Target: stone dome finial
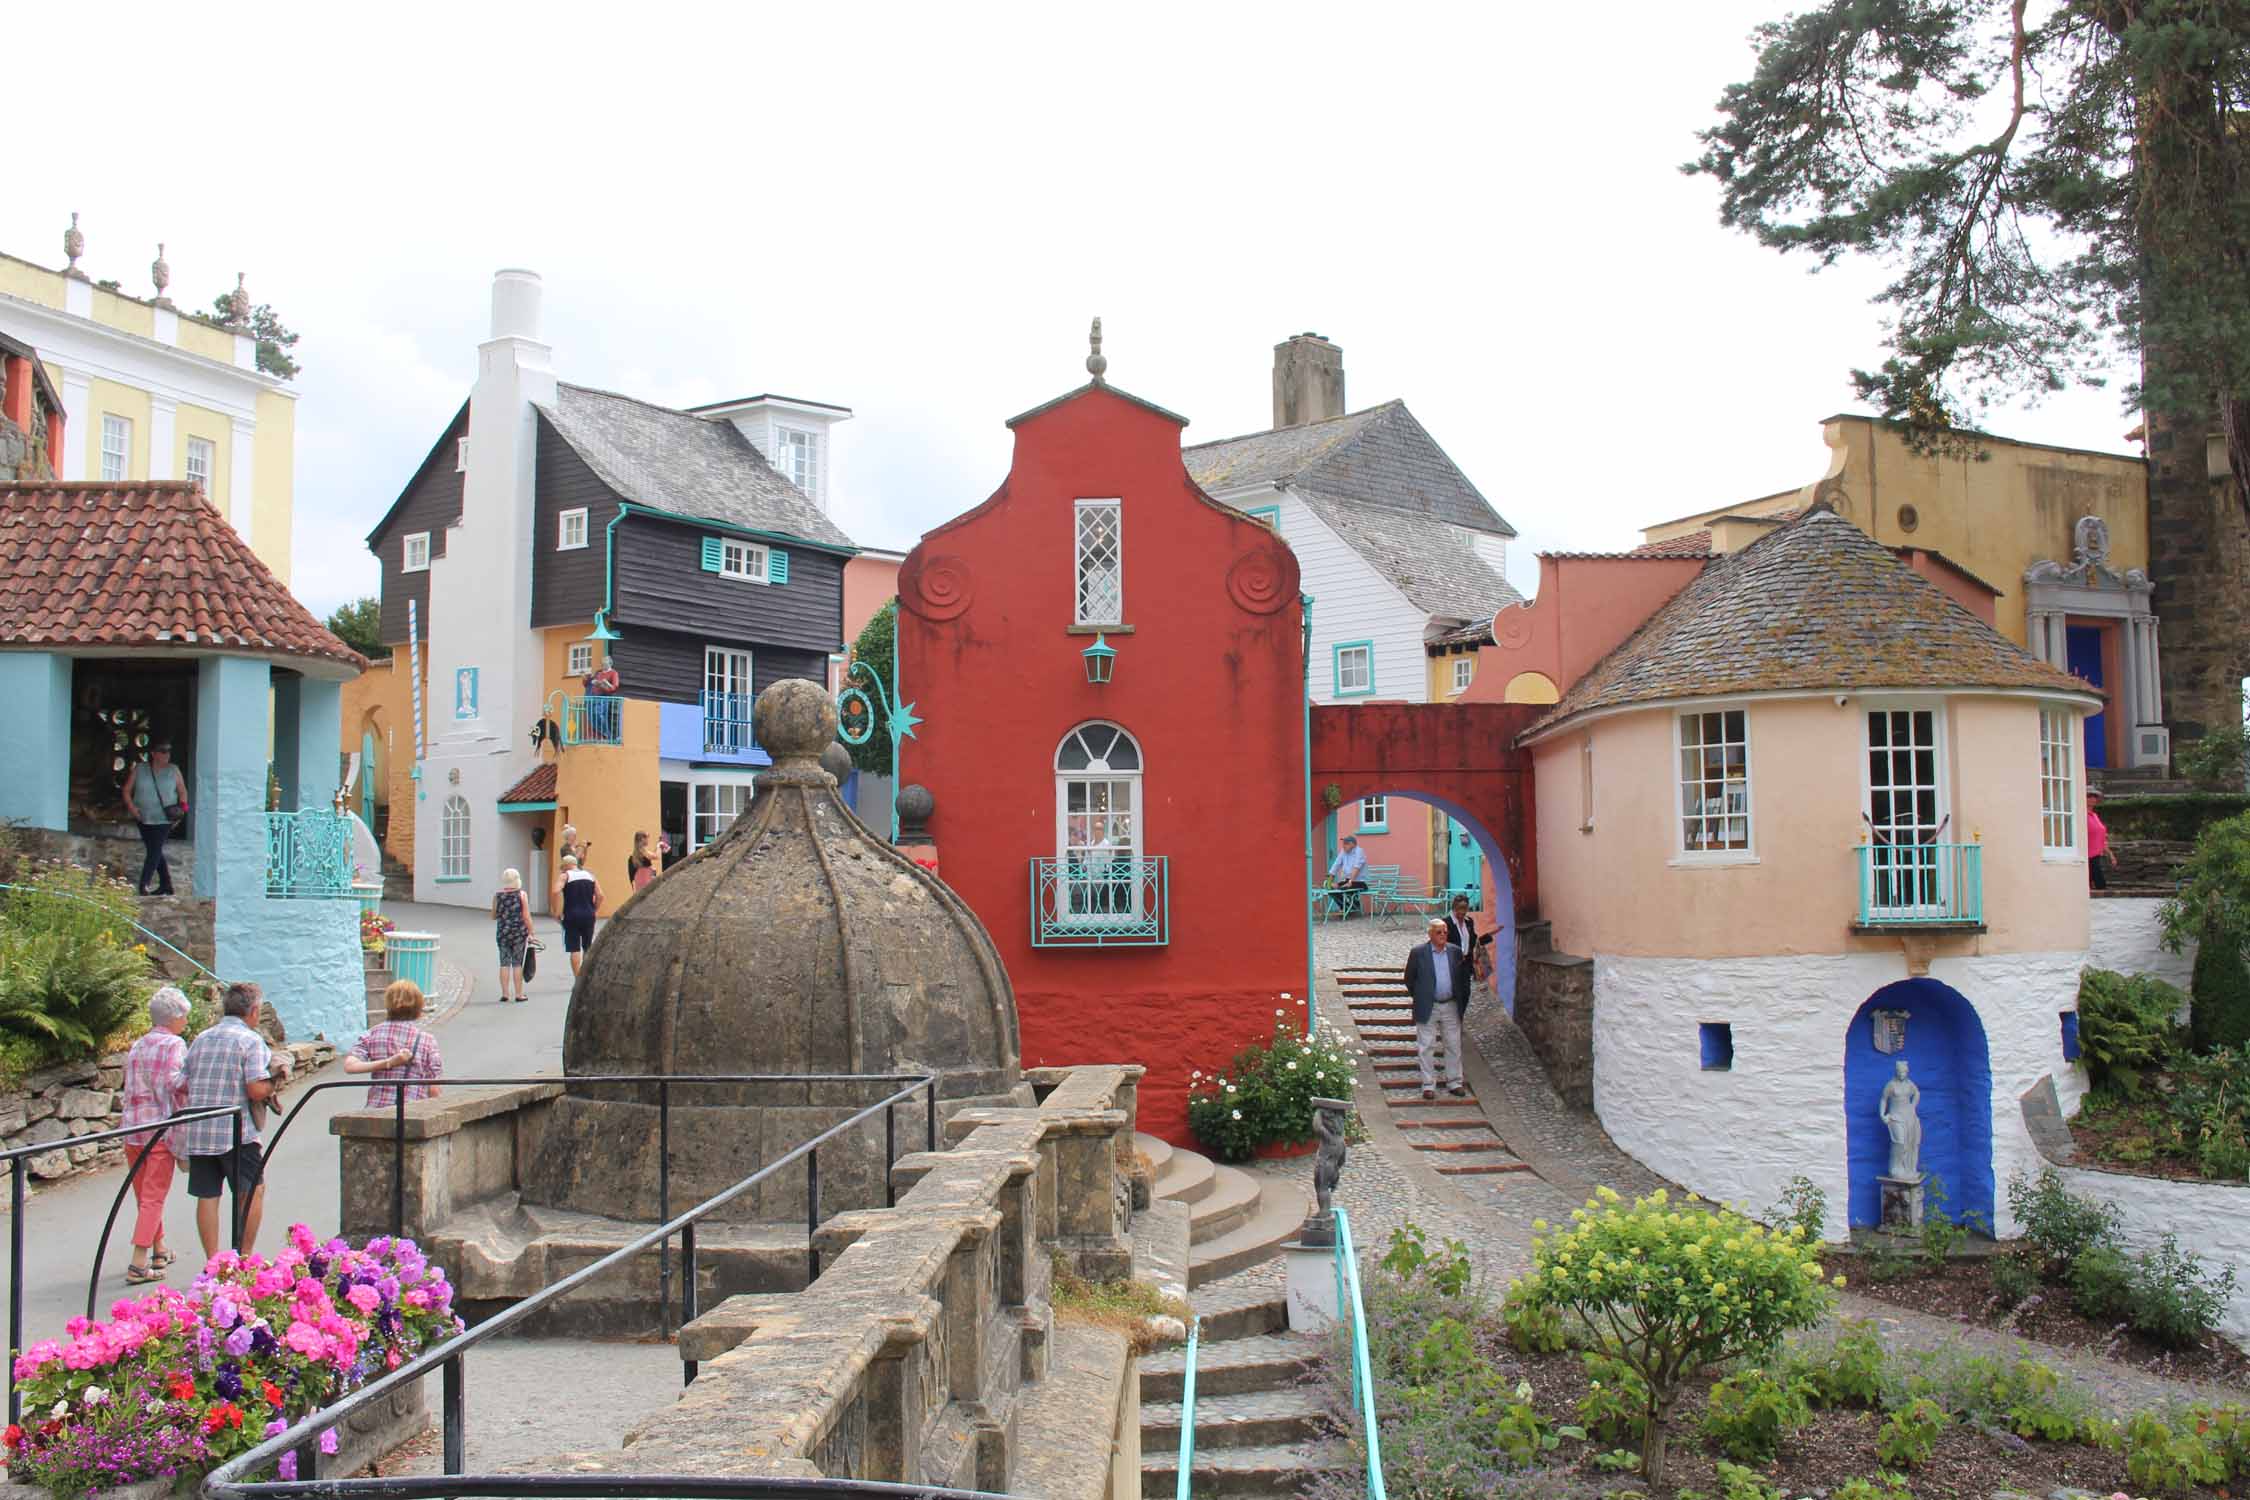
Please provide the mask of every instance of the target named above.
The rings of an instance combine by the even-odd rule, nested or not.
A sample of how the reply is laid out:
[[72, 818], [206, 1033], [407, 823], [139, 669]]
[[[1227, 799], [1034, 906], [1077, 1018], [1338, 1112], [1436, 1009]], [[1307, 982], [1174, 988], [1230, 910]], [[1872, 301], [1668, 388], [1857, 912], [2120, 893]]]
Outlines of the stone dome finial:
[[840, 720], [835, 703], [819, 684], [803, 679], [784, 679], [760, 694], [753, 705], [753, 738], [774, 758], [777, 767], [816, 762], [825, 749], [836, 741]]
[[79, 213], [73, 210], [70, 216], [71, 221], [63, 236], [63, 243], [68, 263], [63, 274], [84, 279], [85, 274], [76, 264], [85, 251], [85, 237], [79, 226]]
[[168, 305], [167, 290], [171, 280], [171, 271], [165, 256], [165, 245], [160, 241], [157, 256], [150, 269], [152, 281], [156, 292], [156, 302], [163, 305]]
[[238, 271], [237, 287], [225, 296], [226, 320], [229, 327], [245, 327], [249, 322], [253, 305], [246, 289], [246, 273]]
[[1094, 384], [1103, 384], [1108, 362], [1102, 352], [1102, 329], [1100, 316], [1092, 319], [1090, 334], [1090, 352], [1086, 362], [1086, 367]]

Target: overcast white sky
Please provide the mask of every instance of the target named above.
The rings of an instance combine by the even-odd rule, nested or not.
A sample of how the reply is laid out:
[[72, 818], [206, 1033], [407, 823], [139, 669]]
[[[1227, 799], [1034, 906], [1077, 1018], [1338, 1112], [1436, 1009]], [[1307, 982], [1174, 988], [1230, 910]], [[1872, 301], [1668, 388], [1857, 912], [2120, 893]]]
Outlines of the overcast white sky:
[[[1341, 343], [1353, 408], [1401, 396], [1521, 534], [1510, 574], [1529, 593], [1538, 549], [1624, 547], [1655, 519], [1811, 481], [1825, 464], [1817, 420], [1851, 403], [1846, 370], [1880, 357], [1873, 268], [1808, 271], [1718, 226], [1711, 183], [1679, 174], [1722, 86], [1749, 70], [1748, 30], [1781, 0], [1569, 6], [1424, 5], [632, 6], [222, 6], [109, 10], [97, 45], [71, 7], [30, 7], [8, 19], [9, 52], [81, 62], [11, 70], [9, 88], [52, 172], [18, 167], [0, 204], [0, 248], [54, 266], [70, 210], [81, 212], [89, 271], [145, 296], [156, 241], [167, 242], [175, 300], [202, 307], [240, 271], [301, 335], [293, 582], [320, 612], [377, 585], [363, 540], [467, 392], [494, 267], [527, 265], [545, 276], [548, 335], [563, 378], [674, 404], [769, 390], [847, 405], [836, 517], [862, 544], [899, 547], [989, 494], [1010, 458], [1005, 418], [1081, 382], [1086, 320], [1102, 314], [1113, 383], [1191, 417], [1190, 442], [1269, 426], [1271, 346], [1305, 328]], [[2089, 391], [1987, 420], [2008, 435], [2116, 451], [2128, 425], [2113, 393]]]

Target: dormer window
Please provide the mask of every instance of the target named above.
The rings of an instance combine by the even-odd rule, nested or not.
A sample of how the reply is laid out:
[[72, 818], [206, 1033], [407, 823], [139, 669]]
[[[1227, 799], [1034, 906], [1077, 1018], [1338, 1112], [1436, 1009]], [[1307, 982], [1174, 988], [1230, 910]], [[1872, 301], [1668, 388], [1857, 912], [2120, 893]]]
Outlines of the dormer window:
[[1105, 626], [1123, 623], [1122, 596], [1121, 502], [1117, 499], [1080, 499], [1075, 505], [1075, 624]]
[[820, 433], [812, 430], [776, 427], [776, 468], [809, 498], [819, 499], [820, 457]]

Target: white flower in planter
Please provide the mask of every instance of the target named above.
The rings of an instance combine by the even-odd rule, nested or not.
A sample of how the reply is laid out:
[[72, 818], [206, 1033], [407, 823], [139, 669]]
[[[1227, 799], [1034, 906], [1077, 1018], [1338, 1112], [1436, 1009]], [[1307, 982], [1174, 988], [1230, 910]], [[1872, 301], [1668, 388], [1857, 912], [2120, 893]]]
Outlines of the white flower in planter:
[[1237, 1121], [1242, 1119], [1242, 1112], [1238, 1109], [1232, 1112], [1232, 1118]]

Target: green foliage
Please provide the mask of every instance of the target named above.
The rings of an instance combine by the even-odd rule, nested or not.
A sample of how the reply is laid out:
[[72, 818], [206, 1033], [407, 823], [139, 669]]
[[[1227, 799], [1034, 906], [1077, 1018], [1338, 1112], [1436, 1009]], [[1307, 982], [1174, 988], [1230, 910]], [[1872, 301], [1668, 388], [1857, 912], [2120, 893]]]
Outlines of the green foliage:
[[1936, 1443], [1950, 1423], [1949, 1414], [1935, 1402], [1926, 1398], [1918, 1398], [1889, 1416], [1878, 1432], [1875, 1445], [1878, 1458], [1886, 1465], [1913, 1467], [1926, 1462], [1934, 1452]]
[[2021, 1437], [2056, 1442], [2072, 1440], [2094, 1409], [2093, 1400], [2075, 1385], [2066, 1386], [2055, 1369], [2028, 1359], [2019, 1359], [2010, 1364], [1996, 1364], [1987, 1383], [1962, 1404], [1961, 1413], [1966, 1417], [2003, 1426]]
[[1753, 1470], [1721, 1458], [1715, 1465], [1715, 1473], [1721, 1484], [1720, 1494], [1721, 1500], [1787, 1500], [1782, 1489], [1767, 1482]]
[[1791, 1178], [1777, 1201], [1765, 1214], [1765, 1222], [1775, 1229], [1785, 1229], [1794, 1224], [1801, 1232], [1801, 1239], [1814, 1245], [1823, 1239], [1827, 1202], [1825, 1192], [1809, 1178], [1800, 1174]]
[[2035, 398], [2075, 383], [2100, 384], [2113, 361], [2140, 356], [2143, 379], [2128, 402], [2205, 426], [2217, 401], [2250, 390], [2250, 277], [2211, 273], [2237, 264], [2244, 223], [2250, 220], [2250, 141], [2239, 128], [2241, 98], [2250, 84], [2250, 10], [2209, 4], [2112, 6], [2097, 0], [2066, 0], [2029, 12], [2000, 0], [1822, 0], [1756, 30], [1753, 75], [1724, 89], [1701, 155], [1686, 168], [1719, 183], [1722, 221], [1783, 252], [1803, 251], [1824, 267], [1849, 254], [1885, 264], [1889, 355], [1878, 369], [1853, 372], [1860, 397], [1928, 443], [1941, 444], [1993, 394]]
[[2011, 1309], [2019, 1306], [2039, 1292], [2042, 1283], [2041, 1268], [2035, 1253], [2027, 1255], [2018, 1248], [1994, 1258], [1988, 1265], [1988, 1274], [1996, 1299], [2001, 1307]]
[[1702, 1427], [1706, 1437], [1730, 1458], [1747, 1463], [1771, 1463], [1783, 1441], [1811, 1420], [1811, 1382], [1785, 1375], [1779, 1377], [1755, 1366], [1720, 1380], [1711, 1389]]
[[1597, 1454], [1590, 1461], [1597, 1470], [1608, 1472], [1633, 1472], [1639, 1468], [1640, 1458], [1638, 1452], [1625, 1448], [1617, 1448]]
[[1417, 1224], [1408, 1221], [1392, 1231], [1389, 1247], [1378, 1264], [1404, 1284], [1422, 1283], [1442, 1298], [1457, 1299], [1468, 1295], [1473, 1269], [1464, 1242], [1448, 1237], [1437, 1254], [1429, 1251], [1425, 1231]]
[[2198, 1054], [2250, 1045], [2250, 966], [2240, 945], [2216, 935], [2199, 946], [2192, 972], [2189, 1043]]
[[2236, 1288], [2237, 1272], [2231, 1265], [2206, 1274], [2199, 1255], [2181, 1248], [2175, 1235], [2167, 1232], [2154, 1249], [2143, 1251], [2132, 1258], [2127, 1294], [2127, 1313], [2133, 1328], [2173, 1347], [2191, 1347], [2215, 1329]]
[[2182, 1493], [2199, 1485], [2218, 1484], [2228, 1477], [2228, 1462], [2223, 1443], [2213, 1443], [2209, 1434], [2189, 1426], [2173, 1427], [2153, 1411], [2143, 1410], [2125, 1419], [2122, 1436], [2128, 1479], [2135, 1487]]
[[[895, 667], [895, 636], [898, 602], [895, 596], [884, 603], [867, 622], [851, 646], [852, 669], [847, 669], [844, 686], [865, 690], [880, 716], [881, 697], [893, 692]], [[870, 738], [862, 745], [848, 746], [855, 766], [863, 772], [886, 776], [893, 772], [891, 740], [885, 725], [878, 721]], [[867, 685], [865, 672], [855, 670], [862, 662], [881, 684], [881, 696]]]
[[66, 867], [51, 867], [33, 874], [26, 889], [11, 890], [0, 910], [0, 1074], [15, 1076], [46, 1066], [95, 1057], [109, 1039], [132, 1025], [153, 987], [151, 965], [131, 921], [138, 909], [127, 886]]
[[1566, 1331], [1559, 1313], [1549, 1305], [1525, 1300], [1511, 1293], [1503, 1301], [1501, 1315], [1509, 1342], [1518, 1352], [1529, 1354], [1551, 1354], [1561, 1352], [1567, 1345]]
[[[269, 304], [257, 304], [252, 311], [248, 323], [248, 330], [256, 341], [256, 361], [258, 370], [281, 379], [292, 379], [301, 371], [301, 365], [288, 353], [298, 343], [300, 336], [286, 327]], [[214, 299], [213, 308], [218, 321], [226, 323], [232, 315], [229, 303], [232, 293], [223, 293]]]
[[2160, 839], [2193, 843], [2208, 826], [2250, 810], [2250, 796], [2240, 792], [2192, 792], [2180, 794], [2108, 797], [2101, 803], [2101, 815], [2113, 842], [2120, 839]]
[[2246, 741], [2244, 725], [2236, 725], [2209, 730], [2200, 738], [2176, 745], [2174, 751], [2174, 769], [2179, 776], [2207, 789], [2240, 792], [2245, 790], [2245, 760], [2250, 754], [2250, 741]]
[[1313, 1137], [1313, 1097], [1349, 1098], [1356, 1078], [1355, 1044], [1324, 1022], [1308, 1037], [1292, 1001], [1276, 1009], [1271, 1038], [1242, 1048], [1219, 1075], [1207, 1076], [1195, 1069], [1189, 1083], [1189, 1126], [1202, 1146], [1230, 1163], [1250, 1159], [1261, 1145], [1304, 1141]]
[[2179, 891], [2159, 909], [2164, 942], [2171, 951], [2180, 952], [2190, 940], [2203, 944], [2230, 944], [2238, 950], [2250, 945], [2250, 811], [2207, 826], [2197, 839], [2193, 851], [2179, 869]]
[[2097, 1322], [2123, 1321], [2129, 1301], [2131, 1277], [2129, 1262], [2124, 1252], [2112, 1243], [2092, 1246], [2072, 1262], [2066, 1274], [2074, 1308], [2084, 1317]]
[[2019, 1225], [2024, 1242], [2041, 1257], [2041, 1274], [2050, 1279], [2062, 1276], [2090, 1249], [2114, 1243], [2122, 1216], [2116, 1206], [2072, 1193], [2058, 1171], [2044, 1166], [2034, 1177], [2018, 1172], [2011, 1174], [2006, 1190], [2008, 1204]]
[[[1929, 1173], [1925, 1185], [1925, 1209], [1918, 1236], [1922, 1256], [1932, 1267], [1943, 1267], [1971, 1233], [1967, 1222], [1958, 1222], [1944, 1211], [1950, 1202], [1941, 1175]], [[1965, 1220], [1981, 1223], [1982, 1216], [1974, 1213], [1964, 1216]]]
[[1855, 1477], [1843, 1481], [1831, 1491], [1831, 1500], [1915, 1500], [1904, 1479], [1897, 1475], [1885, 1472], [1875, 1478]]
[[2130, 976], [2090, 968], [2082, 974], [2078, 1002], [2080, 1046], [2091, 1084], [2096, 1089], [2116, 1087], [2131, 1095], [2140, 1092], [2146, 1076], [2162, 1068], [2177, 1050], [2176, 1018], [2187, 1000], [2176, 988], [2150, 975]]
[[1832, 1336], [1804, 1340], [1792, 1351], [1787, 1364], [1789, 1374], [1809, 1385], [1813, 1400], [1826, 1407], [1872, 1408], [1880, 1404], [1885, 1390], [1886, 1354], [1879, 1328], [1869, 1319], [1845, 1319]]
[[332, 612], [325, 623], [329, 632], [371, 661], [389, 658], [392, 649], [380, 640], [380, 601], [371, 595], [340, 606]]
[[1649, 1402], [1647, 1384], [1637, 1371], [1606, 1351], [1585, 1351], [1582, 1358], [1590, 1386], [1576, 1409], [1579, 1422], [1595, 1440], [1613, 1443], [1640, 1442], [1645, 1435]]
[[1604, 1187], [1591, 1203], [1573, 1213], [1574, 1227], [1552, 1231], [1536, 1220], [1532, 1271], [1511, 1286], [1512, 1293], [1578, 1320], [1597, 1343], [1612, 1338], [1616, 1357], [1642, 1377], [1649, 1391], [1642, 1471], [1653, 1486], [1664, 1481], [1666, 1426], [1683, 1377], [1705, 1366], [1771, 1354], [1785, 1333], [1815, 1324], [1833, 1302], [1818, 1263], [1796, 1227], [1779, 1235], [1733, 1212], [1690, 1198], [1677, 1204], [1662, 1190], [1628, 1204]]

